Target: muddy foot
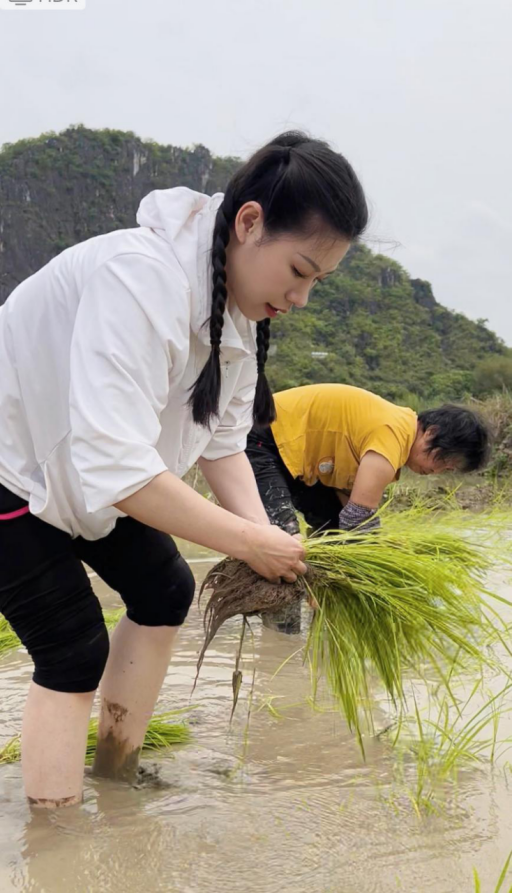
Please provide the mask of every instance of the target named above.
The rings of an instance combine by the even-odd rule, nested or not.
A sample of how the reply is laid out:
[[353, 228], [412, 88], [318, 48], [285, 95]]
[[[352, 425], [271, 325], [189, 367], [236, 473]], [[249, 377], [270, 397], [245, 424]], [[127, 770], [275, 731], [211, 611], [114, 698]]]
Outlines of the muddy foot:
[[[142, 789], [147, 787], [172, 788], [172, 783], [162, 778], [160, 774], [160, 766], [156, 763], [151, 764], [139, 765], [137, 769], [136, 780], [133, 782], [128, 782], [134, 789]], [[92, 766], [86, 766], [83, 770], [86, 777], [95, 777]]]
[[132, 786], [136, 789], [140, 789], [150, 787], [168, 788], [173, 786], [170, 782], [162, 778], [160, 772], [161, 768], [159, 764], [155, 763], [151, 764], [142, 764], [138, 766], [136, 780]]

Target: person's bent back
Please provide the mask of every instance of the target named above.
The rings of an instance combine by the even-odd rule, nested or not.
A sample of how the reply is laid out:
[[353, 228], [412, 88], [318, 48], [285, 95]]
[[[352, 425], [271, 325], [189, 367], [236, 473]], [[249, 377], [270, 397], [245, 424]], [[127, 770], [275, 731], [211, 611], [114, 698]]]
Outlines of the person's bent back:
[[387, 486], [398, 479], [403, 466], [421, 475], [474, 471], [483, 467], [488, 459], [490, 439], [489, 431], [478, 415], [467, 407], [449, 404], [417, 414], [412, 409], [396, 405], [366, 390], [342, 384], [318, 384], [291, 389], [274, 394], [277, 417], [271, 429], [264, 432], [254, 429], [249, 436], [247, 451], [255, 473], [261, 496], [271, 521], [291, 532], [298, 530], [296, 510], [301, 511], [313, 529], [348, 529], [377, 526], [378, 519], [373, 518]]

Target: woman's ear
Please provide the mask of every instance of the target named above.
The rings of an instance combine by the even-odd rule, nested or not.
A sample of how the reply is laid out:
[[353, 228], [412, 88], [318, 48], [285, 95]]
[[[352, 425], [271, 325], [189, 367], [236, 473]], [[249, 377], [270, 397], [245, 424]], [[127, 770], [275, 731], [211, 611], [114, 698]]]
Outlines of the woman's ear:
[[439, 427], [436, 425], [432, 425], [427, 428], [425, 432], [425, 440], [428, 445], [435, 438], [439, 431]]
[[251, 201], [244, 204], [239, 210], [236, 216], [235, 221], [234, 228], [237, 239], [241, 244], [245, 244], [248, 238], [257, 239], [261, 238], [263, 231], [263, 210], [261, 206], [258, 202]]

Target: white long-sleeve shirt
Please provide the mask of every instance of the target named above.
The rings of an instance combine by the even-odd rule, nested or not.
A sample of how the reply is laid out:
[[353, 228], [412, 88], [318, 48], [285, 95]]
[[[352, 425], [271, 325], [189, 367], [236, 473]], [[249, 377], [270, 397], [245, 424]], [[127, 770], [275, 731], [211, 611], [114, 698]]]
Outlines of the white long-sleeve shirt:
[[181, 478], [200, 456], [213, 460], [243, 451], [251, 422], [256, 379], [255, 328], [237, 309], [225, 313], [221, 355], [222, 379], [219, 422], [210, 430], [194, 424], [188, 404], [191, 389], [210, 353], [208, 319], [211, 307], [210, 249], [216, 212], [223, 198], [219, 193], [212, 198], [181, 187], [153, 192], [142, 201], [137, 218], [140, 227], [99, 236], [69, 248], [16, 288], [0, 311], [0, 483], [29, 502], [31, 513], [74, 536], [96, 539], [109, 533], [122, 513], [113, 507], [167, 469]]

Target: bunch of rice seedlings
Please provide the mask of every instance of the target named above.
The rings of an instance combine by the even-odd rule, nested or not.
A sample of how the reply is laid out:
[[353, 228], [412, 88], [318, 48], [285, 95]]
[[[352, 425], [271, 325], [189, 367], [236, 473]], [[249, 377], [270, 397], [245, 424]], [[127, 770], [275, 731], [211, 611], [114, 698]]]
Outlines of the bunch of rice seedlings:
[[[449, 696], [435, 689], [426, 700], [422, 698], [422, 707], [418, 702], [413, 688], [410, 699], [413, 703], [413, 711], [408, 715], [400, 715], [398, 720], [379, 733], [378, 738], [389, 741], [393, 748], [395, 759], [395, 777], [418, 815], [423, 811], [437, 810], [443, 801], [447, 790], [454, 792], [460, 770], [466, 769], [487, 771], [503, 763], [503, 759], [512, 748], [512, 737], [499, 737], [500, 719], [510, 714], [510, 697], [512, 682], [507, 681], [498, 692], [485, 691], [485, 682], [480, 679], [475, 682], [468, 697], [453, 697], [451, 686]], [[476, 709], [468, 710], [476, 694], [478, 705]]]
[[103, 609], [103, 615], [106, 626], [109, 632], [113, 630], [125, 613], [125, 608], [121, 608], [117, 609]]
[[[6, 619], [0, 615], [0, 656], [13, 650], [20, 647], [21, 643], [18, 637]], [[104, 610], [103, 615], [108, 630], [111, 631], [117, 624], [126, 611], [123, 607], [122, 609]]]
[[[188, 744], [191, 740], [191, 734], [187, 723], [173, 721], [178, 716], [182, 714], [184, 710], [175, 710], [152, 716], [148, 726], [142, 750], [143, 755], [151, 754], [159, 751], [163, 751], [175, 745]], [[21, 757], [21, 738], [18, 734], [10, 740], [0, 751], [0, 764], [18, 762]], [[96, 748], [98, 731], [98, 718], [91, 718], [89, 723], [85, 764], [92, 764]]]
[[447, 684], [448, 674], [493, 661], [484, 646], [505, 627], [491, 601], [510, 603], [487, 590], [486, 575], [496, 567], [511, 563], [503, 539], [511, 518], [497, 507], [477, 516], [450, 506], [450, 511], [438, 511], [419, 503], [404, 512], [382, 511], [382, 527], [377, 534], [331, 532], [305, 541], [308, 574], [294, 584], [271, 584], [241, 562], [227, 559], [211, 570], [202, 587], [213, 590], [205, 611], [205, 641], [198, 665], [218, 628], [228, 617], [280, 610], [295, 599], [309, 595], [317, 604], [306, 647], [315, 680], [324, 673], [351, 729], [355, 731], [362, 747], [363, 726], [373, 728], [370, 691], [376, 676], [398, 709], [406, 708], [405, 674], [437, 676], [440, 685]]
[[2, 616], [0, 616], [0, 655], [7, 653], [20, 646], [20, 640], [6, 619]]

